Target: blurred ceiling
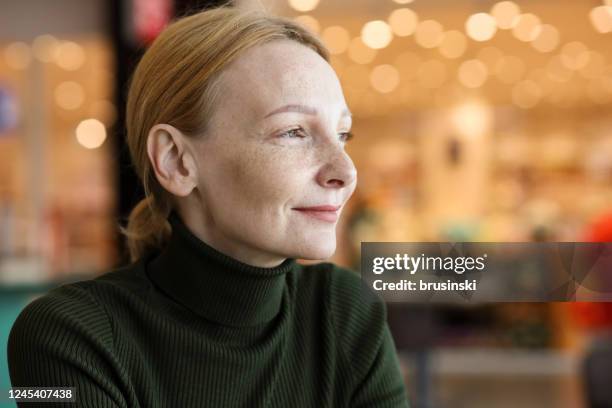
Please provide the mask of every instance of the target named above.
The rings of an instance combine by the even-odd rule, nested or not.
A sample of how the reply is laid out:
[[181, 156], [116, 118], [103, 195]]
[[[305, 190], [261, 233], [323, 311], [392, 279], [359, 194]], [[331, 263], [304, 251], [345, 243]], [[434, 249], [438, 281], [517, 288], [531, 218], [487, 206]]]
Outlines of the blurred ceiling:
[[[612, 104], [612, 1], [505, 1], [397, 0], [406, 4], [399, 4], [391, 0], [262, 0], [252, 2], [274, 13], [296, 18], [319, 33], [333, 53], [332, 63], [341, 79], [348, 99], [354, 109], [368, 115], [385, 114], [410, 108], [444, 106], [471, 97], [483, 98], [493, 104], [511, 104], [522, 109], [571, 109], [575, 112], [586, 111], [602, 111]], [[373, 20], [391, 27], [391, 41], [385, 41], [385, 27], [371, 27], [379, 41], [374, 50], [364, 46], [364, 27]]]

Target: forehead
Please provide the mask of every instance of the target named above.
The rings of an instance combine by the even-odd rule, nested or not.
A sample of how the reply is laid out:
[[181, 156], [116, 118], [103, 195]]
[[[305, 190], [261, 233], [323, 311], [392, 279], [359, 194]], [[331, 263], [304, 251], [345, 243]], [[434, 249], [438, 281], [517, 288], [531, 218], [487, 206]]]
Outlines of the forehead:
[[278, 40], [251, 48], [228, 66], [221, 76], [222, 96], [222, 104], [240, 108], [243, 113], [249, 112], [260, 117], [284, 103], [301, 103], [328, 106], [336, 105], [342, 109], [345, 105], [344, 99], [338, 78], [329, 64], [313, 50], [292, 40]]

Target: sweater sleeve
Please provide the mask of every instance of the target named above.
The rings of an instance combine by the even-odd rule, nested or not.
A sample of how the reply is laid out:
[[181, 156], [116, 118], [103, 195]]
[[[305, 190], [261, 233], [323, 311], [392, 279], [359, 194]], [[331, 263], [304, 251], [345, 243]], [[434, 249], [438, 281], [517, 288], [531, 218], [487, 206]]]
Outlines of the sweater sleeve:
[[349, 407], [371, 407], [386, 408], [409, 407], [404, 383], [394, 342], [386, 320], [386, 307], [384, 302], [364, 284], [357, 273], [336, 266], [332, 274], [332, 313], [340, 345], [340, 350], [349, 366], [348, 376], [352, 378], [352, 395]]
[[77, 284], [64, 285], [35, 300], [25, 307], [16, 320], [10, 332], [8, 343], [8, 358], [10, 379], [13, 387], [75, 387], [75, 402], [55, 403], [42, 402], [36, 403], [19, 402], [19, 406], [36, 407], [62, 406], [69, 407], [128, 407], [118, 386], [117, 374], [111, 363], [113, 359], [112, 349], [113, 341], [111, 324], [104, 310], [86, 290]]

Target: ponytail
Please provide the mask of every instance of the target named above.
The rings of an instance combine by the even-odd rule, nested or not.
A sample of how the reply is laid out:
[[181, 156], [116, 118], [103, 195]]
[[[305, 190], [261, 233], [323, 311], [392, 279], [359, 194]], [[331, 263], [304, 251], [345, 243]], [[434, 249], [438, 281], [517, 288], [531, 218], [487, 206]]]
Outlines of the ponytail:
[[167, 219], [171, 209], [170, 205], [159, 205], [167, 202], [164, 200], [155, 200], [154, 196], [150, 194], [143, 199], [131, 210], [126, 227], [120, 227], [121, 231], [126, 237], [130, 261], [134, 262], [146, 254], [153, 249], [162, 248], [169, 238], [171, 234], [171, 227]]

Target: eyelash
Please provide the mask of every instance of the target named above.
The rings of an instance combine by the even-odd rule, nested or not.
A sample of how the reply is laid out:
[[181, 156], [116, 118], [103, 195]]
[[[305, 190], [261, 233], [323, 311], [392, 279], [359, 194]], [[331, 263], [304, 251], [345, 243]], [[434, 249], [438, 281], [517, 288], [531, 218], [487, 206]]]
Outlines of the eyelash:
[[[354, 134], [353, 133], [349, 131], [350, 132], [341, 132], [340, 135], [344, 135], [345, 137], [344, 141], [342, 142], [347, 142], [354, 138]], [[303, 132], [303, 128], [300, 127], [298, 128], [291, 129], [281, 134], [280, 136], [283, 137], [298, 131]], [[303, 136], [299, 138], [303, 138], [305, 136]]]

